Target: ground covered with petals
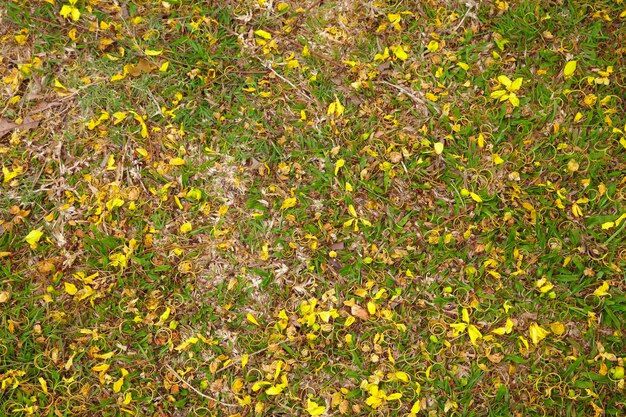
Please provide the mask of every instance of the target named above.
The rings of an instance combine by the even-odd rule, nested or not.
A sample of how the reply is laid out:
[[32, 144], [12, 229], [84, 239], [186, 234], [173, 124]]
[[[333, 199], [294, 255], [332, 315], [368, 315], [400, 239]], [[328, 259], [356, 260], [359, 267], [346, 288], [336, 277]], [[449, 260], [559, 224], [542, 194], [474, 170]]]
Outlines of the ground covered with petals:
[[626, 124], [626, 3], [621, 0], [577, 1], [291, 1], [3, 0], [0, 13], [0, 414], [10, 416], [379, 416], [625, 416]]

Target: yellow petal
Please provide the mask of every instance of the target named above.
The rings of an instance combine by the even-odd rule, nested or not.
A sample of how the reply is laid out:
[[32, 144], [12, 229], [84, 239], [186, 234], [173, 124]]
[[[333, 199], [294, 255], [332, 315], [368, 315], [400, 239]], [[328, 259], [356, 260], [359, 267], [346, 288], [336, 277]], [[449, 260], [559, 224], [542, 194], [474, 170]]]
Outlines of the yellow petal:
[[437, 142], [432, 146], [434, 146], [434, 150], [437, 155], [439, 155], [443, 152], [444, 148], [444, 144], [441, 142]]
[[391, 50], [397, 58], [403, 61], [405, 61], [408, 57], [407, 53], [406, 53], [402, 47], [403, 46], [391, 46], [390, 48]]
[[109, 369], [110, 365], [105, 363], [101, 363], [93, 367], [92, 370], [96, 372], [105, 372]]
[[169, 318], [171, 311], [170, 307], [167, 307], [165, 311], [163, 312], [159, 318], [159, 322], [162, 323]]
[[615, 226], [615, 223], [613, 221], [609, 221], [609, 222], [602, 223], [601, 227], [605, 230], [609, 229]]
[[467, 326], [467, 324], [465, 323], [454, 323], [449, 325], [458, 332], [462, 332], [466, 330]]
[[268, 40], [272, 38], [272, 35], [268, 32], [260, 29], [256, 31], [255, 30], [254, 34], [264, 39]]
[[154, 50], [146, 49], [145, 52], [146, 55], [149, 56], [157, 56], [163, 53], [163, 50]]
[[478, 203], [482, 202], [483, 201], [481, 197], [477, 194], [473, 192], [470, 192], [470, 197], [475, 201]]
[[608, 282], [606, 281], [604, 281], [594, 292], [593, 294], [598, 297], [610, 295], [608, 291], [610, 287]]
[[57, 89], [67, 90], [67, 89], [59, 80], [55, 78], [54, 83], [54, 87]]
[[331, 103], [330, 103], [327, 111], [327, 115], [331, 115], [334, 114], [335, 110], [336, 104], [334, 101]]
[[273, 386], [272, 386], [265, 391], [266, 394], [269, 395], [279, 395], [284, 390], [284, 386], [281, 384]]
[[544, 329], [536, 323], [535, 324], [534, 322], [530, 324], [529, 329], [529, 333], [531, 340], [532, 341], [534, 345], [536, 345], [542, 340], [549, 335], [550, 332]]
[[186, 196], [187, 198], [194, 199], [197, 201], [198, 201], [202, 198], [202, 194], [200, 190], [195, 188], [191, 188], [187, 193]]
[[119, 393], [121, 390], [124, 380], [123, 376], [122, 378], [119, 378], [113, 385], [113, 389], [114, 393]]
[[512, 332], [513, 325], [513, 321], [509, 318], [507, 318], [505, 325], [505, 331], [508, 335], [509, 334]]
[[185, 160], [179, 157], [175, 157], [177, 158], [172, 158], [169, 160], [169, 164], [174, 166], [178, 166], [185, 165]]
[[36, 244], [41, 238], [43, 234], [44, 233], [39, 230], [33, 230], [23, 239], [31, 246]]
[[501, 75], [497, 77], [498, 81], [506, 87], [510, 87], [512, 84], [512, 82], [507, 76]]
[[501, 328], [497, 328], [493, 330], [492, 329], [492, 333], [494, 333], [499, 335], [503, 335], [507, 332], [506, 331], [505, 327], [499, 327]]
[[371, 302], [367, 302], [367, 308], [368, 312], [370, 315], [374, 315], [376, 312], [376, 304], [370, 301]]
[[252, 314], [249, 313], [246, 315], [246, 319], [250, 322], [256, 325], [256, 326], [260, 326], [260, 325], [256, 319]]
[[339, 171], [339, 169], [345, 165], [345, 161], [344, 159], [340, 159], [336, 161], [335, 166], [334, 174], [337, 175]]
[[42, 378], [40, 377], [38, 380], [42, 388], [42, 391], [46, 394], [48, 394], [47, 382]]
[[577, 62], [576, 60], [572, 60], [572, 61], [567, 62], [564, 68], [563, 72], [565, 77], [568, 77], [572, 75], [575, 71], [577, 67]]
[[70, 295], [74, 295], [76, 294], [78, 290], [77, 288], [74, 284], [67, 282], [64, 283], [64, 288], [66, 292]]
[[280, 209], [283, 210], [285, 210], [293, 207], [296, 206], [297, 202], [297, 198], [296, 197], [292, 197], [284, 200], [282, 204]]
[[471, 343], [475, 345], [476, 344], [476, 340], [483, 337], [480, 331], [472, 324], [471, 324], [467, 327], [467, 331], [470, 338]]
[[191, 231], [192, 229], [192, 224], [189, 222], [185, 222], [187, 223], [182, 224], [179, 229], [181, 234], [185, 234]]
[[466, 323], [469, 323], [470, 319], [469, 318], [469, 311], [465, 308], [463, 308], [462, 311], [462, 321]]
[[335, 113], [337, 116], [341, 116], [343, 113], [345, 109], [345, 108], [336, 97], [335, 104]]
[[408, 374], [404, 372], [399, 371], [394, 373], [395, 378], [403, 382], [409, 382], [409, 378]]
[[387, 16], [390, 23], [395, 24], [400, 22], [401, 20], [401, 14], [389, 13], [388, 12]]
[[63, 5], [59, 13], [62, 17], [67, 18], [69, 17], [72, 11], [72, 7], [69, 5]]
[[307, 406], [305, 410], [312, 416], [318, 416], [325, 413], [326, 409], [326, 407], [321, 405], [319, 405], [315, 402], [310, 400], [307, 400]]
[[560, 322], [553, 322], [550, 326], [551, 331], [556, 335], [559, 336], [565, 333], [565, 326]]

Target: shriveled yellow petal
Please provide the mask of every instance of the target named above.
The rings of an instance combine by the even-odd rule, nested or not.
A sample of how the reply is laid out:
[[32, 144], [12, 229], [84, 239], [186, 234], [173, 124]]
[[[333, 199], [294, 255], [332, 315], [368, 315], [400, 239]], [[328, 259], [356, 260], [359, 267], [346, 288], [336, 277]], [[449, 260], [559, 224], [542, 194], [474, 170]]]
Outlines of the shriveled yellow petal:
[[397, 58], [403, 61], [405, 61], [408, 57], [408, 55], [404, 50], [402, 46], [391, 46], [390, 48], [391, 50]]
[[481, 332], [479, 331], [477, 327], [472, 324], [471, 324], [467, 326], [467, 331], [470, 338], [471, 343], [475, 345], [476, 344], [476, 340], [483, 337]]
[[280, 209], [283, 210], [285, 210], [296, 206], [297, 202], [297, 198], [295, 197], [292, 197], [285, 199], [282, 204]]
[[534, 322], [530, 324], [529, 329], [529, 333], [531, 340], [532, 341], [534, 345], [536, 345], [542, 340], [548, 336], [550, 332], [544, 329], [539, 325], [538, 324]]
[[187, 222], [181, 225], [179, 230], [181, 234], [185, 234], [190, 232], [191, 230], [192, 232], [192, 224], [189, 222]]
[[307, 400], [307, 406], [305, 410], [312, 416], [318, 416], [325, 413], [326, 409], [326, 407], [321, 405], [319, 405], [315, 402], [310, 400]]
[[608, 282], [606, 281], [605, 281], [597, 288], [596, 289], [593, 294], [598, 297], [610, 295], [608, 291], [610, 287]]

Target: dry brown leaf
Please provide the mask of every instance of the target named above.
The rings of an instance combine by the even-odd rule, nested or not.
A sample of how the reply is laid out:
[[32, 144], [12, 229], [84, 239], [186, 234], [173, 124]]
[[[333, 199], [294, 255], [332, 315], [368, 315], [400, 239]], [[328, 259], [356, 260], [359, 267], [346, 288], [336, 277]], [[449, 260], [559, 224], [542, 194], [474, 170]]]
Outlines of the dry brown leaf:
[[131, 76], [138, 77], [145, 74], [152, 72], [156, 67], [146, 60], [142, 58], [138, 62], [138, 63], [133, 65], [129, 68], [128, 72]]
[[491, 354], [486, 357], [492, 362], [492, 363], [497, 364], [502, 361], [502, 360], [504, 357], [504, 355], [500, 353], [494, 353], [496, 354]]
[[0, 138], [9, 133], [15, 129], [29, 130], [36, 128], [39, 124], [41, 122], [30, 117], [25, 117], [20, 125], [4, 118], [0, 118]]
[[351, 308], [351, 314], [354, 316], [359, 318], [364, 321], [369, 320], [370, 316], [366, 309], [356, 304], [354, 304]]

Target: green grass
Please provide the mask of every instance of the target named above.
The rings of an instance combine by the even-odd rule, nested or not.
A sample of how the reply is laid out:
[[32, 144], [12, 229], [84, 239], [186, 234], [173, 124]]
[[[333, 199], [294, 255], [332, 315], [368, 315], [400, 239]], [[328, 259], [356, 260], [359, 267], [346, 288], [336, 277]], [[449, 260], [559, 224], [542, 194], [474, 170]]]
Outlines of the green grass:
[[[216, 6], [183, 0], [165, 3], [128, 3], [118, 9], [103, 2], [76, 3], [81, 15], [76, 22], [58, 15], [63, 4], [16, 2], [7, 4], [0, 46], [2, 84], [0, 124], [32, 117], [42, 120], [35, 129], [10, 131], [0, 139], [0, 297], [0, 415], [356, 415], [563, 416], [624, 414], [624, 224], [624, 102], [624, 49], [614, 50], [624, 36], [623, 3], [484, 2], [475, 7], [392, 2], [355, 7], [346, 1], [323, 6], [243, 1]], [[490, 97], [505, 77], [524, 80], [516, 93], [520, 105]], [[577, 60], [575, 73], [565, 76], [565, 64]], [[25, 241], [34, 229], [43, 232], [38, 241]], [[404, 46], [405, 61], [393, 49]]]

